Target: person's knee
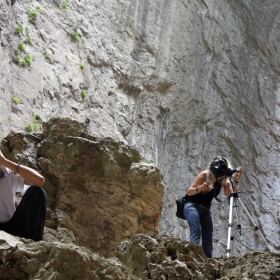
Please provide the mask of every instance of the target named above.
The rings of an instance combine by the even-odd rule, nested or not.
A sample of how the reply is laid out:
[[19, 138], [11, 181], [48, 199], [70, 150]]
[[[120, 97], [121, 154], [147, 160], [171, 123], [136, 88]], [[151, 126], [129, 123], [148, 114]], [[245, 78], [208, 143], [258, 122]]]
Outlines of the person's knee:
[[40, 199], [44, 201], [46, 201], [46, 194], [44, 189], [40, 187], [35, 186], [31, 186], [27, 189], [26, 194], [26, 195], [30, 196], [34, 196], [38, 199]]

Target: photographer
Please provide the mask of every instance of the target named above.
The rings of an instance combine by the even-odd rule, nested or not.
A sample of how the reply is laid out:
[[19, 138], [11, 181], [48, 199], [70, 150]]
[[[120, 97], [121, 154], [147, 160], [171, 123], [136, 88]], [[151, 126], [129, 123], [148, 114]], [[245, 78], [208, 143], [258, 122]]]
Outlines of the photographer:
[[[217, 156], [208, 165], [206, 170], [200, 173], [187, 191], [187, 202], [184, 206], [184, 214], [190, 229], [190, 240], [198, 244], [199, 246], [201, 237], [202, 237], [202, 246], [205, 254], [208, 258], [212, 258], [213, 254], [213, 221], [212, 214], [210, 210], [211, 202], [214, 197], [218, 200], [217, 197], [220, 193], [220, 189], [223, 188], [227, 197], [229, 197], [231, 193], [237, 191], [238, 182], [242, 174], [242, 169], [232, 171], [230, 162], [225, 157]], [[228, 177], [230, 177], [233, 173], [235, 174], [233, 180], [234, 180], [233, 184], [234, 190]]]
[[[43, 176], [33, 169], [13, 162], [5, 158], [0, 148], [0, 229], [8, 233], [13, 235], [30, 239], [37, 241], [42, 240], [46, 215], [46, 198], [45, 191], [41, 188], [45, 181]], [[17, 209], [15, 207], [15, 196], [17, 192], [25, 193]]]

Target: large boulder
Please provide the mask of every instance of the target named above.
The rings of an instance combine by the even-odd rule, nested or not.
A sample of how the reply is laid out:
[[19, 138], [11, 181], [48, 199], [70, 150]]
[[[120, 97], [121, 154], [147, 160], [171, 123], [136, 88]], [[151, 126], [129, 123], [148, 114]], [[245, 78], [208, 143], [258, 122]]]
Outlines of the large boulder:
[[133, 234], [151, 232], [157, 233], [161, 216], [163, 191], [162, 175], [152, 162], [146, 159], [135, 149], [111, 139], [99, 139], [89, 136], [85, 127], [77, 122], [66, 120], [56, 120], [44, 124], [42, 135], [10, 134], [3, 142], [3, 152], [15, 161], [41, 170], [46, 179], [45, 188], [47, 195], [49, 209], [48, 214], [46, 234], [56, 240], [71, 242], [89, 248], [106, 256], [112, 255], [120, 242], [129, 239]]

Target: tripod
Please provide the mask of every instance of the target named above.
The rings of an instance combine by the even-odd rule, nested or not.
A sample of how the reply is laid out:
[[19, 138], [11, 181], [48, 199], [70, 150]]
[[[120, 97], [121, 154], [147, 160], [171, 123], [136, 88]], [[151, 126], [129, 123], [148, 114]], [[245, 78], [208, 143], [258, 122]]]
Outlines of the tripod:
[[[229, 216], [228, 231], [227, 250], [227, 257], [230, 257], [231, 250], [233, 243], [234, 237], [232, 236], [233, 220], [233, 209], [234, 207], [236, 211], [237, 206], [237, 203], [235, 202], [239, 201], [241, 205], [250, 219], [254, 226], [253, 228], [258, 231], [258, 232], [262, 238], [269, 249], [271, 251], [270, 247], [269, 246], [261, 232], [260, 232], [258, 227], [254, 221], [252, 217], [247, 209], [244, 204], [238, 196], [238, 193], [232, 193], [230, 196], [230, 203]], [[237, 224], [237, 228], [239, 231], [240, 236], [241, 234], [241, 225], [238, 220], [237, 211], [236, 212]]]

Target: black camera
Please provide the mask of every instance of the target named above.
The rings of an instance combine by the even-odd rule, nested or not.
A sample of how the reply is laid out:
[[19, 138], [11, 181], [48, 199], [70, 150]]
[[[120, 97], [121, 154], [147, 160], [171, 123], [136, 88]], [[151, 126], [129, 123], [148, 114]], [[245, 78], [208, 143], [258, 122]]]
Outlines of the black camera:
[[226, 176], [231, 177], [232, 175], [233, 174], [239, 171], [238, 169], [232, 169], [228, 168], [226, 164], [221, 160], [217, 162], [213, 165], [213, 170], [212, 170], [216, 177]]

